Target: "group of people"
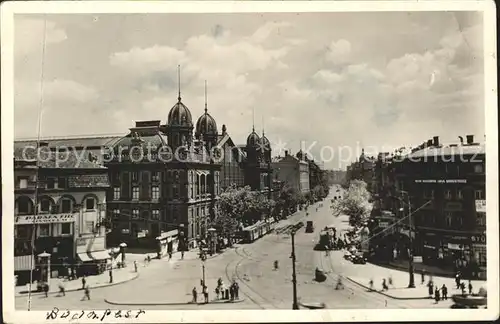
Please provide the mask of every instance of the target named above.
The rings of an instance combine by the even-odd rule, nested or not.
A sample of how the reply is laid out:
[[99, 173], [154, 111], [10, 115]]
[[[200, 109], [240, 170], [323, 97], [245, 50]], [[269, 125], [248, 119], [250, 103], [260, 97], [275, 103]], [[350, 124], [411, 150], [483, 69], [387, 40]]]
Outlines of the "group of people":
[[[80, 288], [84, 291], [84, 295], [81, 300], [86, 300], [84, 299], [90, 300], [90, 287], [87, 283], [86, 278], [86, 276], [83, 276], [81, 280], [82, 282], [82, 288]], [[59, 290], [57, 297], [58, 296], [66, 296], [66, 290], [65, 286], [63, 282], [60, 282], [58, 286]], [[46, 298], [48, 298], [48, 295], [50, 288], [48, 283], [44, 283], [43, 288], [42, 288]]]
[[[394, 286], [394, 284], [392, 276], [389, 276], [387, 279], [385, 278], [382, 279], [382, 290], [385, 291], [389, 290], [389, 286], [395, 287]], [[369, 284], [370, 290], [374, 290], [374, 283], [373, 279], [370, 279]]]
[[[431, 275], [427, 285], [428, 289], [429, 297], [434, 297], [435, 302], [437, 303], [441, 300], [448, 300], [448, 287], [444, 284], [439, 288], [435, 286]], [[465, 284], [462, 280], [462, 276], [459, 271], [455, 276], [455, 280], [456, 288], [461, 290], [462, 295], [466, 295], [466, 288]], [[469, 280], [468, 287], [468, 293], [472, 295], [473, 289], [471, 280]], [[421, 283], [423, 284], [425, 280], [424, 272], [422, 272]]]
[[[235, 281], [230, 285], [228, 289], [224, 289], [224, 284], [222, 278], [217, 279], [217, 285], [215, 289], [216, 299], [228, 299], [233, 302], [235, 299], [239, 299], [239, 284]], [[209, 303], [209, 298], [208, 289], [203, 280], [201, 280], [202, 292], [204, 299], [204, 303]], [[192, 290], [192, 303], [198, 303], [198, 292], [195, 286]], [[228, 295], [226, 298], [226, 293]]]

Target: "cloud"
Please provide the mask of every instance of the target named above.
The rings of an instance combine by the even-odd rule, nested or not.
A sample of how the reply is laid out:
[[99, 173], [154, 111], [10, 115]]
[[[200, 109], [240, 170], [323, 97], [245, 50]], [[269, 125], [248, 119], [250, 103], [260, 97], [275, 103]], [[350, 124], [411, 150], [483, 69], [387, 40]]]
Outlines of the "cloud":
[[344, 64], [349, 62], [350, 58], [351, 50], [351, 46], [350, 42], [344, 39], [339, 39], [341, 40], [331, 42], [327, 49], [326, 57], [327, 61], [336, 64]]
[[43, 47], [43, 41], [45, 38], [46, 45], [58, 43], [65, 41], [67, 37], [65, 30], [57, 27], [55, 23], [49, 20], [46, 21], [41, 19], [29, 19], [23, 18], [16, 22], [15, 31], [15, 44], [14, 46], [16, 54], [20, 54], [22, 55], [30, 53], [34, 51], [41, 51]]

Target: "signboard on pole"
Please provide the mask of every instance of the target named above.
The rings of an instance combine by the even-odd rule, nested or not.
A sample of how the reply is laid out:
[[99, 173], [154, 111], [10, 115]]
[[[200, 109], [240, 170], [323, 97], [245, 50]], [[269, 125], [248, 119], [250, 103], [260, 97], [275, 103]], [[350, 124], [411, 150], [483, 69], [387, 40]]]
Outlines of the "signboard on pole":
[[475, 200], [475, 204], [476, 212], [486, 213], [486, 200]]

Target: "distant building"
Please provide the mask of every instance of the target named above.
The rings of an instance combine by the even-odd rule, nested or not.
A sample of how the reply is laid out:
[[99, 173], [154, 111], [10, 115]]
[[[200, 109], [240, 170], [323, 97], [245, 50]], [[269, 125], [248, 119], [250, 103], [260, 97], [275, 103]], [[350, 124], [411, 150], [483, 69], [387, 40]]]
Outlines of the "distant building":
[[[97, 160], [96, 156], [89, 152], [78, 152], [74, 150], [57, 152], [55, 147], [41, 141], [39, 161], [37, 165], [36, 142], [19, 141], [15, 143], [14, 158], [15, 201], [14, 222], [14, 270], [20, 284], [29, 282], [31, 265], [34, 264], [34, 280], [40, 280], [41, 274], [38, 268], [38, 255], [45, 252], [50, 254], [51, 268], [49, 275], [53, 277], [68, 275], [70, 270], [79, 275], [96, 273], [102, 270], [100, 264], [105, 263], [110, 257], [107, 251], [106, 236], [106, 192], [109, 187], [107, 170]], [[33, 252], [35, 260], [30, 259]], [[32, 246], [33, 232], [35, 240]]]
[[272, 167], [275, 173], [278, 180], [295, 188], [300, 192], [304, 194], [308, 193], [310, 191], [309, 176], [309, 163], [305, 161], [303, 155], [301, 151], [298, 152], [296, 157], [290, 155], [288, 151], [285, 151], [285, 156], [281, 157], [279, 156], [274, 158], [272, 163]]
[[357, 161], [348, 166], [347, 167], [346, 175], [345, 180], [348, 182], [352, 180], [360, 180], [364, 181], [367, 185], [367, 189], [372, 192], [375, 180], [374, 176], [375, 162], [375, 158], [368, 156], [366, 156], [363, 149], [361, 154]]

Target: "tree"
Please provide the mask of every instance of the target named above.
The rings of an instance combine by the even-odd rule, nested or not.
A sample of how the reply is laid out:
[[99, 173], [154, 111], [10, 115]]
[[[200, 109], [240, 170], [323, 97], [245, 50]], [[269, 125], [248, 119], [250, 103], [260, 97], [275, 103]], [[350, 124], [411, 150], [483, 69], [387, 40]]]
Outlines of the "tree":
[[215, 221], [216, 225], [223, 231], [229, 234], [236, 232], [238, 227], [251, 225], [269, 215], [274, 207], [274, 201], [266, 199], [266, 197], [259, 192], [254, 191], [248, 186], [240, 188], [234, 186], [230, 187], [220, 195], [217, 205], [217, 212]]
[[277, 203], [277, 207], [281, 209], [285, 214], [285, 216], [300, 203], [301, 199], [303, 199], [303, 195], [294, 187], [289, 185], [290, 184], [286, 184], [280, 189], [279, 197]]
[[367, 189], [367, 185], [364, 181], [358, 180], [352, 180], [347, 191], [340, 200], [336, 200], [333, 204], [332, 207], [334, 215], [344, 214], [349, 216], [349, 222], [351, 226], [361, 226], [369, 217], [371, 206], [369, 202], [370, 194]]
[[315, 186], [312, 191], [314, 197], [322, 199], [322, 198], [326, 197], [325, 192], [324, 186], [320, 184]]

